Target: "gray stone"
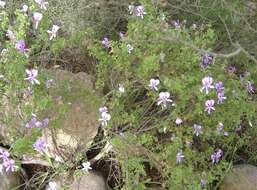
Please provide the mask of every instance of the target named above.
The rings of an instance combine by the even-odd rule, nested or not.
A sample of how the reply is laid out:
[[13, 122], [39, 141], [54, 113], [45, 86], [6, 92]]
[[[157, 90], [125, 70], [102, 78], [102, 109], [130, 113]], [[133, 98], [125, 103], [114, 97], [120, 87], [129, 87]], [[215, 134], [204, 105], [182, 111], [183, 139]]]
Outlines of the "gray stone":
[[70, 186], [70, 190], [106, 190], [106, 187], [105, 180], [101, 174], [95, 172], [91, 172], [87, 174], [82, 176], [83, 177], [75, 178], [73, 183]]
[[3, 174], [0, 174], [0, 190], [12, 190], [12, 188], [14, 188], [18, 186], [20, 181], [18, 173], [12, 172], [14, 173], [7, 173], [3, 172]]
[[243, 165], [235, 165], [232, 169], [227, 175], [224, 180], [224, 190], [257, 190], [257, 167], [251, 165], [245, 164], [241, 164]]

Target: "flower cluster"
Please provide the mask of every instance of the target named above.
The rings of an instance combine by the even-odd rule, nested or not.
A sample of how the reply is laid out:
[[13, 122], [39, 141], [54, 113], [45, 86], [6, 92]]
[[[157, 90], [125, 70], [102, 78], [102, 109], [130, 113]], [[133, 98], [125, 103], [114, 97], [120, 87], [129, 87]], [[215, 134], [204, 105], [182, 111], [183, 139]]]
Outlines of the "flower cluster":
[[205, 68], [213, 62], [213, 56], [212, 56], [207, 53], [206, 53], [202, 55], [200, 67], [204, 69]]
[[107, 126], [108, 123], [107, 123], [111, 118], [111, 116], [108, 112], [108, 108], [104, 106], [105, 107], [101, 107], [100, 106], [99, 111], [101, 115], [100, 119], [99, 117], [99, 121], [100, 121], [102, 126]]
[[37, 84], [39, 85], [40, 83], [36, 78], [38, 74], [38, 70], [34, 69], [27, 69], [25, 70], [27, 77], [26, 76], [25, 80], [28, 80], [32, 85]]
[[10, 159], [10, 154], [9, 152], [4, 150], [0, 148], [0, 174], [2, 174], [4, 169], [5, 169], [6, 172], [14, 172], [16, 167], [15, 165], [15, 161], [12, 159]]
[[[215, 89], [217, 94], [217, 104], [223, 104], [227, 97], [226, 98], [223, 89], [224, 91], [224, 86], [222, 82], [223, 81], [219, 81], [213, 85], [213, 78], [209, 76], [202, 78], [202, 88], [200, 90], [202, 93], [204, 90], [206, 94], [209, 94], [210, 90], [211, 89]], [[212, 111], [215, 111], [214, 105], [216, 100], [210, 99], [205, 102], [205, 111], [209, 114], [211, 114]]]
[[30, 129], [34, 127], [38, 128], [42, 128], [46, 127], [49, 123], [49, 119], [47, 118], [43, 119], [42, 121], [38, 121], [36, 117], [34, 115], [28, 123], [26, 123], [25, 127]]
[[211, 156], [212, 163], [214, 163], [214, 164], [219, 162], [219, 161], [223, 155], [223, 151], [220, 149], [218, 149], [218, 150], [214, 152]]
[[43, 138], [38, 138], [34, 144], [33, 143], [33, 148], [37, 151], [41, 153], [43, 153], [46, 148], [46, 144]]
[[143, 5], [133, 6], [134, 5], [129, 5], [128, 10], [129, 10], [129, 14], [136, 14], [134, 15], [143, 19], [144, 17], [144, 15], [148, 14], [146, 13]]

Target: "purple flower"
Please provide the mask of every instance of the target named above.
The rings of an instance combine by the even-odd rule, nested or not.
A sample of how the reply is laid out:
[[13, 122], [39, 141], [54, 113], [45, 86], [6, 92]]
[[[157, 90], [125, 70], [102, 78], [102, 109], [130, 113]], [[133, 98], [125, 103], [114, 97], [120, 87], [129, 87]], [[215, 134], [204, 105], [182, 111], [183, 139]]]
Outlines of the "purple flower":
[[205, 68], [212, 63], [213, 59], [213, 56], [210, 55], [206, 53], [203, 55], [202, 55], [200, 67], [204, 69]]
[[176, 160], [178, 164], [182, 162], [185, 156], [184, 157], [183, 153], [181, 149], [176, 155]]
[[219, 150], [215, 152], [211, 155], [211, 159], [213, 164], [218, 163], [222, 156], [223, 156], [223, 152], [220, 148]]
[[39, 85], [40, 83], [36, 78], [38, 74], [38, 70], [32, 69], [28, 70], [30, 69], [26, 69], [25, 71], [27, 75], [27, 79], [26, 77], [25, 80], [28, 80], [32, 85], [37, 84]]
[[202, 80], [202, 87], [200, 91], [202, 92], [204, 89], [207, 95], [209, 92], [209, 88], [214, 88], [213, 84], [212, 86], [213, 80], [213, 78], [208, 76], [206, 78], [205, 76]]
[[5, 161], [9, 159], [10, 153], [7, 151], [3, 151], [5, 150], [0, 149], [0, 158], [4, 161]]
[[254, 94], [255, 92], [253, 85], [251, 82], [252, 81], [247, 81], [246, 84], [246, 88], [249, 94]]
[[222, 81], [217, 81], [219, 82], [215, 83], [215, 88], [217, 92], [220, 92], [225, 89], [224, 88]]
[[159, 97], [157, 101], [157, 105], [160, 105], [161, 104], [163, 108], [167, 107], [167, 103], [169, 102], [173, 102], [170, 98], [170, 93], [168, 92], [160, 92], [159, 95]]
[[60, 27], [56, 25], [53, 25], [51, 30], [47, 30], [47, 34], [48, 33], [50, 37], [49, 38], [50, 41], [55, 38], [56, 38], [57, 34], [58, 31]]
[[217, 96], [218, 98], [217, 104], [218, 103], [219, 104], [223, 104], [225, 99], [227, 99], [224, 94], [224, 92], [218, 92]]
[[137, 17], [141, 17], [143, 20], [144, 15], [147, 14], [144, 10], [144, 7], [141, 5], [137, 6], [135, 8], [135, 13]]
[[36, 30], [38, 27], [39, 23], [42, 19], [43, 15], [41, 14], [42, 13], [34, 12], [32, 16], [33, 22]]
[[49, 119], [47, 118], [45, 118], [42, 122], [43, 127], [46, 127], [49, 123]]
[[102, 112], [101, 114], [101, 118], [98, 120], [100, 121], [102, 126], [107, 126], [107, 123], [111, 118], [110, 114], [106, 113], [107, 112]]
[[205, 107], [205, 111], [207, 111], [209, 115], [211, 113], [213, 109], [214, 112], [215, 108], [213, 107], [215, 103], [215, 101], [213, 100], [207, 100], [205, 103], [206, 109]]
[[34, 1], [38, 4], [41, 9], [47, 10], [47, 7], [46, 7], [49, 3], [44, 0], [36, 0]]
[[202, 130], [202, 126], [195, 124], [194, 124], [193, 128], [194, 126], [194, 133], [197, 137], [198, 136], [203, 133]]
[[37, 139], [37, 141], [33, 144], [33, 148], [37, 151], [39, 152], [43, 152], [45, 150], [46, 146], [46, 144], [44, 140], [42, 139], [44, 138], [41, 138]]
[[15, 44], [15, 48], [22, 53], [24, 53], [28, 51], [27, 47], [26, 49], [25, 41], [24, 40], [20, 40]]
[[34, 127], [37, 121], [38, 120], [34, 117], [32, 117], [32, 119], [27, 123], [26, 123], [25, 127], [30, 129]]
[[154, 78], [150, 79], [150, 84], [148, 85], [152, 91], [153, 90], [158, 91], [158, 88], [157, 87], [160, 83], [159, 79], [155, 79]]
[[105, 48], [110, 48], [111, 46], [108, 38], [106, 37], [104, 37], [102, 41], [102, 45], [103, 44]]
[[219, 134], [223, 131], [224, 127], [223, 123], [219, 122], [219, 123], [216, 129], [217, 133], [218, 134]]
[[4, 161], [3, 164], [5, 168], [5, 171], [8, 172], [9, 171], [14, 172], [15, 166], [15, 161], [11, 159], [8, 159]]

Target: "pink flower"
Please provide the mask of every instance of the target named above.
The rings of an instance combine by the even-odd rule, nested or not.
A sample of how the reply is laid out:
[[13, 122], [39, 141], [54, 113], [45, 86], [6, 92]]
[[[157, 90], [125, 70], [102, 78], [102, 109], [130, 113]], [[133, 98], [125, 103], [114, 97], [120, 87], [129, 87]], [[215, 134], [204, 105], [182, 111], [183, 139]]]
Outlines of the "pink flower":
[[202, 92], [204, 89], [207, 95], [209, 92], [209, 88], [214, 88], [213, 84], [212, 86], [213, 80], [213, 78], [208, 76], [209, 77], [204, 77], [202, 80], [202, 87], [200, 91]]
[[159, 97], [157, 101], [157, 105], [162, 105], [163, 108], [167, 107], [167, 103], [169, 102], [173, 102], [170, 98], [170, 93], [168, 92], [160, 92], [159, 95]]
[[208, 114], [212, 114], [210, 113], [216, 109], [213, 107], [215, 103], [215, 101], [213, 100], [207, 100], [205, 103], [206, 108], [205, 109], [206, 112], [207, 110]]
[[35, 12], [34, 12], [32, 16], [33, 22], [35, 26], [35, 29], [37, 29], [40, 21], [42, 20], [43, 15], [41, 13]]
[[147, 14], [144, 10], [144, 7], [141, 5], [137, 6], [135, 8], [135, 13], [137, 17], [141, 17], [143, 20], [144, 15]]
[[160, 83], [159, 79], [155, 79], [154, 78], [150, 79], [150, 84], [148, 85], [152, 91], [153, 90], [158, 91], [158, 88], [157, 87]]
[[53, 25], [51, 30], [47, 30], [47, 34], [48, 33], [50, 37], [49, 38], [50, 41], [55, 38], [56, 38], [57, 34], [58, 31], [60, 27], [56, 25]]
[[34, 1], [38, 4], [41, 9], [47, 10], [47, 7], [46, 7], [49, 3], [44, 0], [36, 0]]
[[27, 79], [26, 77], [25, 80], [28, 80], [32, 85], [37, 84], [39, 85], [40, 83], [36, 78], [38, 74], [38, 70], [32, 69], [28, 70], [30, 69], [26, 69], [25, 71], [27, 75]]

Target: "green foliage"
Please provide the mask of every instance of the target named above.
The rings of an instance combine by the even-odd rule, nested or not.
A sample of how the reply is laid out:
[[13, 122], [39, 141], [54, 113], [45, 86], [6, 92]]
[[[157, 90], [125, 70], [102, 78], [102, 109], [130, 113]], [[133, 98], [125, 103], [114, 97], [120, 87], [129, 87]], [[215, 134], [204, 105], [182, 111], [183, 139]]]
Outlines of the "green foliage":
[[[147, 13], [143, 19], [133, 16], [129, 20], [125, 38], [118, 41], [111, 40], [111, 48], [104, 48], [99, 38], [89, 29], [86, 33], [88, 39], [95, 38], [88, 46], [90, 53], [98, 60], [97, 71], [97, 88], [106, 88], [111, 92], [106, 95], [108, 99], [107, 103], [111, 111], [112, 119], [109, 127], [119, 128], [123, 134], [117, 133], [118, 138], [114, 137], [113, 145], [118, 149], [119, 160], [121, 163], [124, 176], [124, 189], [147, 189], [151, 183], [159, 183], [167, 189], [201, 189], [200, 183], [201, 179], [206, 180], [206, 189], [217, 189], [230, 165], [237, 160], [238, 150], [242, 147], [248, 146], [248, 137], [247, 132], [251, 127], [249, 122], [256, 124], [256, 95], [249, 95], [238, 74], [228, 74], [227, 69], [228, 64], [226, 59], [215, 57], [214, 63], [202, 70], [199, 66], [201, 59], [201, 49], [212, 51], [218, 39], [216, 31], [211, 25], [205, 24], [196, 30], [190, 27], [175, 28], [160, 18], [160, 13], [150, 2], [142, 2]], [[216, 93], [213, 89], [209, 95], [200, 92], [201, 80], [206, 76], [212, 76], [215, 82], [220, 81], [224, 82], [226, 99], [224, 104], [215, 104], [215, 111], [209, 115], [205, 111], [205, 101], [209, 99], [216, 99]], [[148, 86], [150, 78], [159, 78], [161, 83], [158, 87], [160, 92], [166, 91], [170, 92], [175, 105], [164, 109], [156, 105], [158, 93], [150, 90]], [[155, 156], [161, 166], [161, 178], [158, 182], [153, 179], [148, 180], [149, 174], [145, 168], [145, 159], [155, 163]], [[247, 64], [240, 67], [241, 74], [248, 70], [253, 73], [243, 80], [255, 81], [256, 70], [254, 65]], [[211, 156], [218, 149], [225, 151], [221, 161], [216, 164], [212, 163]], [[228, 132], [229, 136], [218, 135], [216, 129], [219, 122], [224, 123], [224, 131]], [[194, 133], [193, 124], [203, 125], [202, 133], [198, 138]], [[176, 155], [182, 149], [185, 158], [181, 164], [176, 163]], [[147, 149], [146, 153], [135, 150], [137, 144]], [[125, 93], [118, 92], [118, 84], [123, 84], [125, 88]], [[176, 118], [182, 118], [183, 122], [179, 127], [175, 122]], [[243, 126], [244, 130], [239, 134], [234, 131], [239, 126]], [[129, 142], [121, 137], [127, 135], [134, 137]], [[131, 44], [134, 49], [129, 54], [126, 45]], [[185, 142], [193, 142], [191, 146]], [[131, 153], [132, 148], [136, 153]], [[160, 169], [155, 164], [154, 167]]]

